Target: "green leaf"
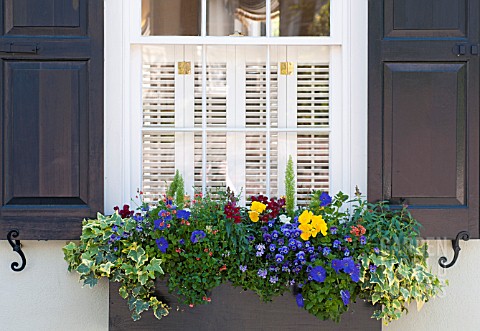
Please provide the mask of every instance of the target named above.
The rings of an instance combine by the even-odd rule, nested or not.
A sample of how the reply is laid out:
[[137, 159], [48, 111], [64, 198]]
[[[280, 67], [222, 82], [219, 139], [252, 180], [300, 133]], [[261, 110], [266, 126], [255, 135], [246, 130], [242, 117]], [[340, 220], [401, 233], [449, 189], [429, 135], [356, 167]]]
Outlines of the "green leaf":
[[374, 305], [381, 300], [381, 295], [378, 293], [374, 293], [371, 298], [372, 300], [372, 304]]
[[98, 282], [98, 280], [92, 275], [94, 274], [89, 274], [84, 280], [84, 285], [89, 285], [90, 287], [94, 287]]
[[104, 272], [108, 275], [110, 275], [111, 269], [114, 265], [114, 264], [110, 262], [106, 262], [106, 263], [99, 265], [99, 270]]
[[149, 303], [139, 299], [135, 301], [135, 311], [138, 315], [139, 314], [144, 311], [148, 309], [149, 307]]
[[90, 267], [82, 263], [82, 264], [79, 265], [76, 270], [80, 275], [85, 274], [83, 275], [90, 273], [91, 271]]
[[164, 274], [164, 272], [162, 268], [161, 267], [162, 259], [152, 258], [149, 264], [146, 269], [151, 272], [156, 272], [162, 274]]
[[169, 314], [168, 310], [164, 308], [159, 306], [160, 307], [154, 307], [153, 310], [154, 315], [157, 319], [161, 319], [163, 316], [167, 316]]
[[130, 250], [127, 256], [129, 258], [136, 262], [138, 266], [142, 266], [147, 259], [147, 258], [145, 255], [145, 250], [141, 247], [137, 247], [134, 249]]
[[119, 293], [122, 298], [125, 299], [128, 297], [128, 293], [125, 286], [121, 286], [119, 289]]

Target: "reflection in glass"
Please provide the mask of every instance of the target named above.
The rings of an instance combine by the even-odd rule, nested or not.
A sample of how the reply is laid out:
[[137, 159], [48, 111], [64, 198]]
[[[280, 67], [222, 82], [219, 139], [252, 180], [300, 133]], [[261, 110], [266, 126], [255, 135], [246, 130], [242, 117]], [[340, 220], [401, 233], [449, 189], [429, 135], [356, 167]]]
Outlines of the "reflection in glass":
[[209, 0], [207, 12], [207, 34], [211, 36], [228, 36], [237, 33], [246, 36], [265, 36], [266, 26], [266, 0]]
[[199, 36], [201, 31], [201, 0], [142, 0], [142, 18], [141, 27], [143, 36], [165, 35], [178, 36]]
[[330, 36], [330, 0], [271, 0], [271, 8], [272, 12], [271, 17], [272, 23], [271, 36]]

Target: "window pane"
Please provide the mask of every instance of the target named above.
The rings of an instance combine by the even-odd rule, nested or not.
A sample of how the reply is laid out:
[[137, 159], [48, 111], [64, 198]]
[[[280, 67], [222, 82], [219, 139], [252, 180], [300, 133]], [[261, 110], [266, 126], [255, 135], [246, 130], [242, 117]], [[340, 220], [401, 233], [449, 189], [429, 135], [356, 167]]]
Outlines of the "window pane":
[[238, 32], [246, 36], [266, 36], [266, 0], [209, 0], [207, 12], [207, 34], [211, 36], [228, 36]]
[[272, 20], [272, 25], [271, 36], [330, 36], [330, 0], [271, 0]]
[[142, 36], [162, 35], [183, 36], [199, 36], [201, 31], [201, 0], [142, 0]]

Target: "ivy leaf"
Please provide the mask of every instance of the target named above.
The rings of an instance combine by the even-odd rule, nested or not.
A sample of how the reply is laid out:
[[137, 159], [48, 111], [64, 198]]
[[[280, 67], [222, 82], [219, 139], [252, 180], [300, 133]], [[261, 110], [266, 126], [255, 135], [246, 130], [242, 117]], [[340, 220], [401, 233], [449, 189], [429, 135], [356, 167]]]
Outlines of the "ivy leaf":
[[99, 270], [104, 272], [108, 275], [110, 275], [111, 269], [114, 265], [114, 264], [110, 262], [106, 262], [106, 263], [99, 265]]
[[374, 305], [381, 300], [381, 295], [378, 293], [374, 293], [372, 296], [372, 304]]
[[[150, 272], [154, 273], [157, 272], [161, 274], [164, 274], [164, 272], [162, 268], [161, 267], [162, 259], [152, 258], [149, 264], [146, 269]], [[152, 278], [154, 278], [153, 276]]]
[[168, 314], [168, 310], [162, 307], [158, 306], [156, 307], [154, 307], [153, 310], [154, 315], [157, 319], [161, 319], [163, 316], [167, 316]]
[[82, 263], [82, 264], [79, 265], [76, 270], [79, 274], [84, 275], [85, 275], [91, 272], [90, 267]]
[[134, 249], [130, 250], [127, 256], [129, 258], [136, 262], [138, 266], [140, 266], [144, 264], [147, 259], [147, 258], [145, 255], [145, 250], [141, 247], [137, 247]]
[[93, 273], [89, 275], [84, 279], [84, 285], [89, 285], [90, 287], [94, 287], [98, 282], [98, 281], [93, 275]]
[[128, 297], [128, 293], [125, 286], [121, 286], [119, 289], [119, 293], [122, 298], [125, 299]]
[[149, 303], [139, 299], [135, 301], [135, 311], [138, 315], [149, 308]]
[[138, 275], [138, 279], [141, 285], [145, 285], [149, 278], [148, 275], [148, 273], [140, 271], [136, 274]]

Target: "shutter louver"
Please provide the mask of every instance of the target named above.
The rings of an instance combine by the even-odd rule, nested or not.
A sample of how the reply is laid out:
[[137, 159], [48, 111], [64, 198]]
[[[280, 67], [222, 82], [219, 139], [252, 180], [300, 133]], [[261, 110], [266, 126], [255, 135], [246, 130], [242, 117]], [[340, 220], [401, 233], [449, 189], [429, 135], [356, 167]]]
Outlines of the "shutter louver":
[[[207, 126], [212, 127], [226, 127], [227, 99], [227, 74], [226, 63], [209, 63], [206, 68], [207, 81], [206, 92], [206, 108]], [[195, 127], [202, 127], [202, 65], [195, 65], [195, 115]]]
[[313, 190], [329, 191], [329, 140], [328, 135], [320, 134], [297, 134], [297, 203], [300, 205], [307, 205], [309, 197]]
[[[207, 127], [226, 127], [227, 119], [227, 70], [226, 63], [208, 63], [206, 67], [207, 82], [205, 87], [206, 91], [206, 123]], [[226, 133], [208, 132], [206, 142], [206, 181], [205, 186], [209, 189], [216, 187], [220, 187], [224, 188], [226, 184], [226, 155], [227, 151], [226, 144]], [[195, 65], [195, 85], [194, 89], [195, 117], [195, 126], [202, 127], [202, 69], [201, 65]], [[194, 187], [201, 192], [202, 184], [202, 133], [195, 133], [194, 161]]]
[[143, 113], [143, 127], [147, 129], [143, 131], [142, 138], [142, 189], [144, 193], [143, 197], [146, 202], [153, 203], [164, 197], [160, 196], [165, 193], [169, 183], [172, 181], [175, 173], [175, 133], [161, 133], [152, 131], [148, 131], [148, 128], [161, 127], [174, 127], [175, 123], [175, 66], [174, 62], [167, 62], [161, 63], [144, 61], [142, 69], [142, 91]]
[[[259, 127], [266, 128], [267, 124], [267, 98], [270, 97], [270, 110], [271, 126], [277, 126], [278, 120], [277, 97], [278, 89], [276, 65], [271, 66], [270, 77], [270, 96], [267, 95], [266, 65], [255, 63], [246, 63], [245, 68], [245, 77], [246, 81], [245, 94], [245, 123], [246, 127]], [[275, 196], [277, 191], [277, 176], [278, 164], [277, 159], [278, 153], [276, 149], [277, 145], [277, 135], [271, 135], [270, 148], [270, 168], [269, 172], [270, 178], [270, 192], [266, 192], [267, 172], [267, 133], [259, 133], [247, 132], [245, 136], [246, 141], [245, 148], [245, 193], [246, 197], [259, 194], [271, 196]]]
[[321, 64], [299, 64], [297, 70], [297, 127], [309, 127], [313, 126], [317, 127], [321, 126], [325, 127], [329, 125], [329, 66]]
[[151, 133], [143, 132], [142, 154], [143, 158], [142, 167], [143, 178], [142, 185], [144, 193], [144, 200], [147, 202], [157, 202], [166, 191], [168, 183], [172, 181], [175, 174], [175, 133], [166, 133], [162, 134], [156, 133]]
[[[245, 124], [248, 127], [266, 127], [267, 123], [266, 98], [267, 100], [266, 89], [266, 65], [252, 64], [247, 63], [246, 65], [245, 110], [246, 115]], [[278, 88], [277, 77], [277, 65], [272, 65], [270, 73], [270, 107], [271, 127], [276, 127], [278, 122], [278, 105], [276, 101], [277, 99]]]
[[[208, 133], [206, 141], [206, 184], [207, 189], [218, 188], [225, 188], [226, 184], [226, 154], [227, 150], [226, 145], [226, 133]], [[200, 192], [202, 187], [202, 133], [195, 133], [195, 141], [194, 174], [194, 185]]]
[[150, 63], [144, 63], [143, 68], [143, 84], [142, 88], [143, 108], [143, 123], [144, 127], [161, 125], [166, 126], [174, 126], [175, 122], [175, 67], [174, 63], [166, 63], [162, 64]]

